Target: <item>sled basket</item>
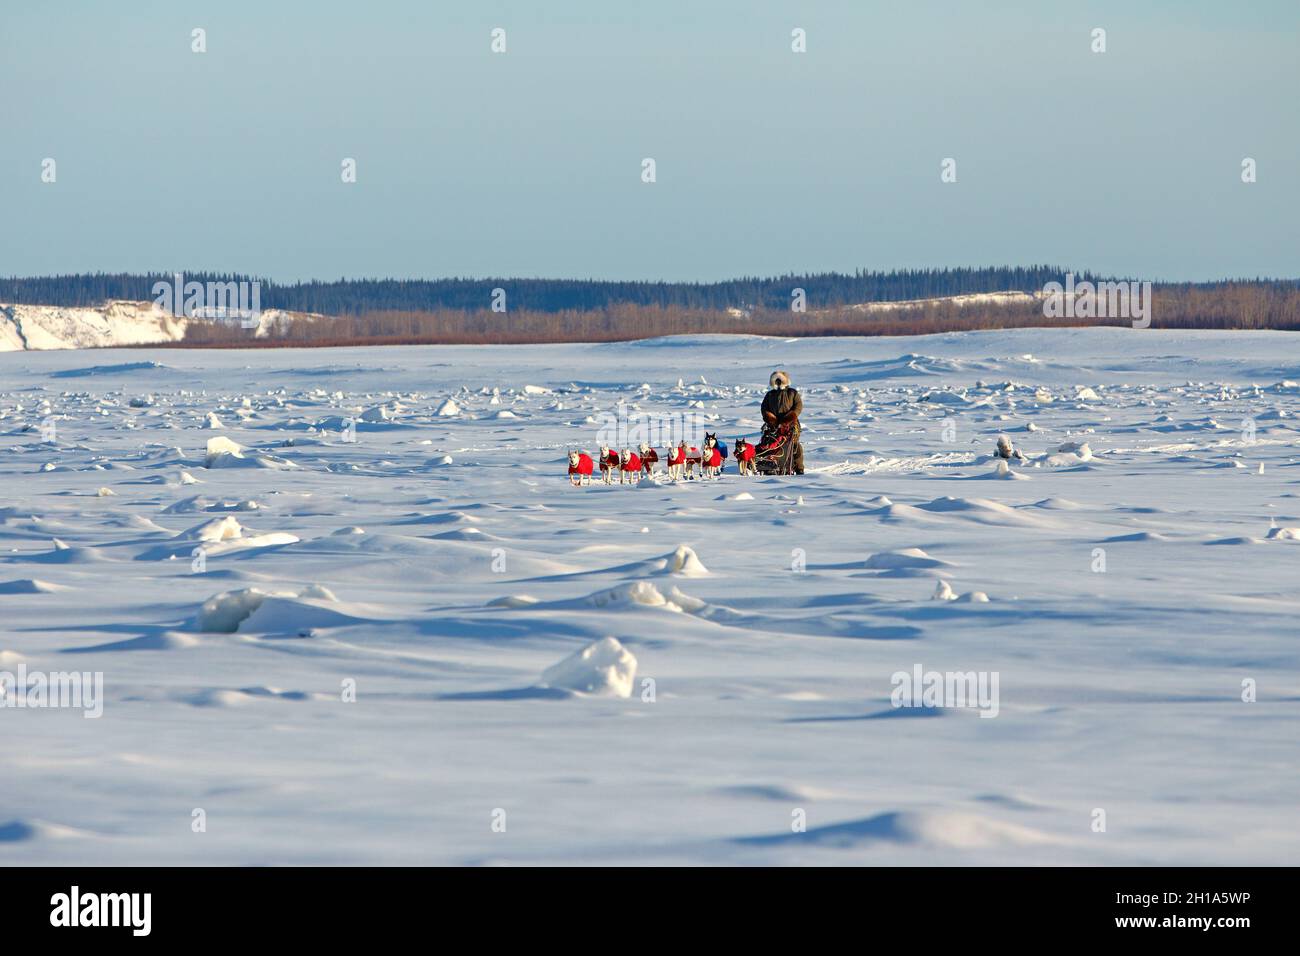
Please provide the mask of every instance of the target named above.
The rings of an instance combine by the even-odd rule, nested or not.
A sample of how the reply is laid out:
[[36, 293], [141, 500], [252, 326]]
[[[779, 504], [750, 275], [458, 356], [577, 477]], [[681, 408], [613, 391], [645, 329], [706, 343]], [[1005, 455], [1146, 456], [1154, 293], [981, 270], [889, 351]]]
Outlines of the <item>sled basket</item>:
[[797, 444], [797, 435], [792, 425], [786, 424], [779, 426], [765, 428], [760, 442], [756, 447], [756, 452], [753, 462], [760, 474], [771, 475], [788, 475], [794, 472], [794, 455]]

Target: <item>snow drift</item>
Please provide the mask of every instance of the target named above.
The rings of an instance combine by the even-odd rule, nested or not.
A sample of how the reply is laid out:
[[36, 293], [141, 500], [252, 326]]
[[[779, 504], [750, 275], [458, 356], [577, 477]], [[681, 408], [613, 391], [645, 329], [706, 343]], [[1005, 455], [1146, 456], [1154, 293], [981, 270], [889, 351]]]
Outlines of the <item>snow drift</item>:
[[610, 636], [590, 644], [545, 670], [541, 679], [544, 686], [592, 695], [630, 698], [637, 667], [637, 659], [615, 638]]

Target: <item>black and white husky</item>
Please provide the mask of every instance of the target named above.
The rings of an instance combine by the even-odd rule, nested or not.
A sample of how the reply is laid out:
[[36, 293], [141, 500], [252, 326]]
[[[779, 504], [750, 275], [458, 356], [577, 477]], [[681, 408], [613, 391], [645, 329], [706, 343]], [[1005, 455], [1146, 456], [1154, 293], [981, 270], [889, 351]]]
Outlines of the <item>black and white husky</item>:
[[724, 460], [722, 450], [717, 441], [716, 435], [712, 433], [706, 433], [700, 461], [702, 477], [709, 478], [717, 478], [721, 475]]

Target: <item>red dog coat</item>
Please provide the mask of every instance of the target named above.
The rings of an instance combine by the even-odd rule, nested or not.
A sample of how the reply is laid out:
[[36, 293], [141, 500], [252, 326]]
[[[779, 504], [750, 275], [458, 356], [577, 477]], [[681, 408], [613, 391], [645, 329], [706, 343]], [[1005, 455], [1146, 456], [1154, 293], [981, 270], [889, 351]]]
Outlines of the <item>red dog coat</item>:
[[686, 453], [684, 446], [674, 449], [670, 449], [668, 463], [671, 465], [682, 465], [685, 463]]
[[584, 453], [579, 453], [577, 465], [570, 465], [568, 469], [569, 475], [573, 475], [588, 476], [592, 475], [594, 466], [591, 457]]
[[641, 458], [635, 453], [630, 453], [627, 462], [621, 465], [622, 470], [627, 471], [640, 471], [642, 467]]
[[708, 467], [721, 467], [723, 459], [720, 450], [716, 445], [707, 450], [709, 457], [701, 463]]
[[620, 467], [620, 454], [615, 450], [611, 448], [607, 455], [601, 461], [602, 466], [609, 467]]
[[747, 462], [753, 460], [756, 454], [756, 448], [752, 443], [742, 442], [735, 450], [738, 459]]

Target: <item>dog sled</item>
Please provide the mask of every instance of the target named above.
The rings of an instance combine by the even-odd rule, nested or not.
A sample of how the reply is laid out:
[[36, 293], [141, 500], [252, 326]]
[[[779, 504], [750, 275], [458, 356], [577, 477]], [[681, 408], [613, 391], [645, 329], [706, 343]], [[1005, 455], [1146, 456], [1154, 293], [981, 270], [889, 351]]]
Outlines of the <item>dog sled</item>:
[[765, 426], [753, 460], [759, 474], [768, 475], [791, 475], [795, 473], [795, 460], [799, 437], [799, 430], [797, 422], [773, 426]]

